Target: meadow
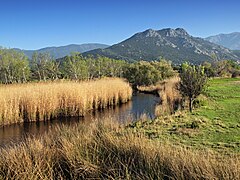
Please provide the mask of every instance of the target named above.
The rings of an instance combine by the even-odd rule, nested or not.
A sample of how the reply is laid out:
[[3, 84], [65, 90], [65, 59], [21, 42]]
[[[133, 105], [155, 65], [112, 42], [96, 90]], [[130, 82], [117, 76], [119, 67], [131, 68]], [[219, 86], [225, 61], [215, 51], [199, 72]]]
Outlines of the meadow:
[[120, 103], [124, 103], [131, 99], [132, 95], [132, 89], [130, 85], [122, 79], [116, 78], [104, 78], [99, 80], [85, 81], [80, 82], [72, 81], [41, 82], [35, 83], [30, 83], [6, 85], [0, 85], [0, 126], [16, 123], [48, 120], [62, 116], [83, 116], [91, 111], [105, 108], [109, 106], [113, 106]]
[[[210, 80], [206, 89], [205, 93], [198, 97], [195, 103], [195, 108], [193, 113], [189, 113], [187, 109], [185, 110], [178, 111], [171, 115], [166, 114], [162, 111], [165, 105], [157, 108], [160, 109], [158, 118], [154, 120], [143, 119], [130, 125], [129, 128], [134, 130], [136, 132], [144, 133], [146, 137], [161, 141], [170, 141], [174, 144], [179, 145], [183, 145], [187, 147], [193, 147], [197, 149], [208, 149], [208, 148], [225, 153], [234, 152], [240, 152], [240, 78], [215, 78]], [[162, 94], [164, 95], [170, 96], [164, 99], [170, 99], [173, 97], [172, 93]], [[167, 89], [172, 87], [170, 84]]]

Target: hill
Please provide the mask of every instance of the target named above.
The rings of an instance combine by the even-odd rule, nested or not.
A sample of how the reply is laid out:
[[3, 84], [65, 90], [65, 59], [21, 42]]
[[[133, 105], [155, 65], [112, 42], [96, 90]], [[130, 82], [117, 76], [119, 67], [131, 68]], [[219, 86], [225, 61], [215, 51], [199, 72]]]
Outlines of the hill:
[[240, 50], [233, 50], [234, 54], [240, 57]]
[[48, 47], [36, 50], [30, 50], [14, 49], [18, 51], [23, 51], [25, 55], [31, 58], [33, 53], [35, 52], [42, 53], [50, 53], [50, 55], [57, 59], [65, 56], [70, 55], [71, 52], [78, 52], [82, 53], [88, 51], [89, 51], [100, 48], [107, 48], [108, 46], [109, 45], [94, 43], [90, 43], [86, 44], [83, 44], [79, 45], [73, 44], [65, 46], [53, 47]]
[[179, 28], [175, 29], [167, 28], [168, 29], [156, 30], [149, 29], [143, 32], [138, 33], [134, 35], [128, 39], [109, 47], [105, 49], [96, 49], [82, 54], [85, 55], [97, 55], [97, 54], [117, 59], [122, 59], [130, 61], [145, 60], [149, 61], [153, 60], [157, 60], [163, 58], [170, 60], [177, 64], [185, 61], [189, 61], [193, 63], [200, 63], [207, 60], [209, 61], [213, 59], [213, 57], [219, 59], [229, 59], [236, 60], [240, 59], [239, 57], [230, 50], [226, 48], [207, 41], [202, 38], [194, 37], [188, 34], [185, 29]]
[[207, 40], [213, 43], [218, 44], [230, 49], [235, 50], [240, 50], [240, 32], [233, 32], [235, 33], [225, 34], [221, 34], [213, 36], [212, 36], [205, 38]]

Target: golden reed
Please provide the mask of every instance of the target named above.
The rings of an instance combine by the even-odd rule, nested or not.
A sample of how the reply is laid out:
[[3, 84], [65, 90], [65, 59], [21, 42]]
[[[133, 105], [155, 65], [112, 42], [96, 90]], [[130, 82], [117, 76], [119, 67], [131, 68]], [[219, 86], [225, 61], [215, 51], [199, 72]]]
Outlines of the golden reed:
[[84, 116], [88, 111], [114, 105], [127, 102], [132, 97], [132, 90], [129, 84], [123, 80], [118, 78], [107, 78], [98, 80], [82, 82], [64, 81], [55, 82], [19, 84], [9, 85], [0, 85], [0, 125], [4, 125], [27, 121], [40, 121], [47, 120], [61, 116]]
[[144, 179], [195, 180], [201, 179], [208, 180], [216, 180], [225, 179], [227, 180], [240, 179], [240, 158], [238, 153], [226, 155], [207, 149], [198, 150], [193, 148], [188, 148], [171, 144], [171, 142], [165, 143], [148, 139], [143, 133], [125, 129], [118, 124], [112, 119], [101, 119], [100, 122], [93, 122], [89, 124], [82, 123], [73, 127], [65, 126], [60, 126], [39, 138], [30, 139], [18, 145], [8, 147], [4, 149], [0, 149], [0, 179], [42, 179], [46, 180], [63, 179], [130, 179], [146, 180]]
[[182, 101], [182, 97], [178, 89], [179, 81], [180, 81], [179, 77], [173, 77], [171, 78], [161, 82], [157, 87], [158, 93], [160, 97], [161, 100], [161, 104], [157, 106], [155, 110], [155, 114], [156, 116], [160, 116], [164, 115], [173, 114], [176, 110], [180, 109]]

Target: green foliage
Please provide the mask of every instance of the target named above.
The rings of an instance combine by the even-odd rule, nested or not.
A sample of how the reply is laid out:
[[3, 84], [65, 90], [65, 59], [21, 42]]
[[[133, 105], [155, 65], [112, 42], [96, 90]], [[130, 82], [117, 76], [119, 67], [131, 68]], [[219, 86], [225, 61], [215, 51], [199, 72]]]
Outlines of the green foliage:
[[202, 93], [207, 82], [207, 77], [204, 71], [204, 67], [202, 66], [197, 66], [189, 65], [188, 63], [184, 63], [181, 70], [180, 75], [181, 80], [180, 81], [180, 90], [181, 94], [185, 97], [188, 97], [189, 101], [189, 109], [191, 113], [192, 111], [192, 104], [195, 99]]
[[90, 56], [84, 57], [79, 53], [72, 53], [71, 56], [67, 56], [64, 58], [56, 60], [48, 53], [33, 53], [32, 58], [29, 65], [28, 58], [21, 53], [13, 50], [0, 49], [0, 73], [1, 71], [0, 79], [0, 83], [10, 83], [25, 82], [28, 80], [35, 80], [40, 81], [55, 80], [63, 78], [67, 79], [76, 80], [87, 80], [104, 77], [124, 77], [130, 81], [134, 86], [141, 85], [150, 85], [154, 84], [159, 81], [167, 78], [173, 76], [175, 72], [172, 68], [171, 63], [163, 59], [159, 61], [149, 62], [143, 61], [135, 63], [128, 63], [122, 60], [115, 60], [107, 57], [97, 56], [96, 57]]
[[174, 75], [175, 72], [174, 71], [171, 65], [171, 63], [165, 60], [160, 60], [162, 61], [156, 61], [150, 62], [142, 61], [131, 64], [127, 67], [125, 68], [124, 73], [124, 77], [131, 83], [135, 86], [145, 86], [152, 85], [156, 83], [161, 80], [168, 78]]
[[151, 64], [152, 65], [159, 71], [161, 75], [161, 79], [164, 80], [162, 79], [166, 79], [175, 75], [175, 71], [173, 69], [171, 62], [164, 59], [159, 60], [161, 61], [154, 61], [150, 62]]
[[224, 60], [220, 61], [215, 61], [211, 63], [207, 62], [205, 62], [202, 64], [205, 68], [205, 71], [208, 77], [236, 77], [240, 75], [240, 67], [238, 63], [237, 65], [237, 62], [230, 60]]
[[35, 53], [33, 53], [31, 64], [32, 78], [40, 81], [43, 80], [45, 81], [49, 79], [53, 80], [59, 78], [60, 71], [59, 68], [59, 63], [52, 58], [49, 53], [39, 53], [39, 55], [36, 51]]
[[29, 78], [30, 74], [29, 67], [29, 63], [27, 58], [23, 53], [17, 52], [13, 50], [9, 49], [0, 49], [0, 82], [5, 84], [14, 83], [26, 82]]
[[83, 59], [84, 58], [80, 55], [82, 54], [75, 53], [70, 56], [65, 57], [63, 63], [62, 69], [63, 75], [63, 77], [69, 79], [82, 80], [87, 78], [87, 65], [85, 61], [81, 59]]
[[91, 79], [105, 77], [122, 77], [123, 71], [123, 70], [126, 66], [126, 62], [125, 61], [110, 59], [110, 58], [98, 56], [95, 58], [91, 56], [85, 57], [78, 53], [74, 53], [70, 56], [65, 57], [61, 63], [61, 68], [63, 75], [64, 78], [79, 80]]
[[158, 81], [161, 80], [161, 76], [159, 72], [154, 66], [147, 62], [141, 61], [140, 62], [132, 64], [128, 67], [125, 71], [124, 77], [128, 79], [130, 83], [131, 83], [135, 86], [140, 85], [149, 85], [154, 84]]

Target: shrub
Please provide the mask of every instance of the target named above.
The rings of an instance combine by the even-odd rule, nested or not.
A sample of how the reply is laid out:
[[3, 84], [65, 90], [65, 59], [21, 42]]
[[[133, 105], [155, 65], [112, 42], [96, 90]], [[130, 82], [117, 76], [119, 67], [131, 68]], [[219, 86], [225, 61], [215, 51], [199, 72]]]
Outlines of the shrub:
[[181, 94], [185, 97], [188, 97], [189, 103], [189, 111], [192, 112], [193, 102], [203, 91], [205, 86], [207, 82], [207, 77], [205, 73], [204, 72], [204, 68], [201, 66], [194, 66], [186, 63], [182, 65], [182, 68], [180, 74], [180, 90]]

